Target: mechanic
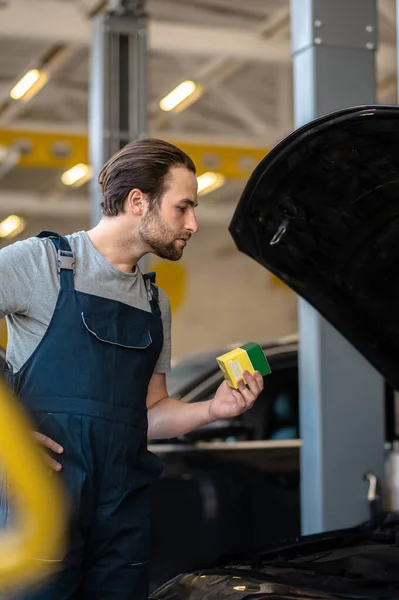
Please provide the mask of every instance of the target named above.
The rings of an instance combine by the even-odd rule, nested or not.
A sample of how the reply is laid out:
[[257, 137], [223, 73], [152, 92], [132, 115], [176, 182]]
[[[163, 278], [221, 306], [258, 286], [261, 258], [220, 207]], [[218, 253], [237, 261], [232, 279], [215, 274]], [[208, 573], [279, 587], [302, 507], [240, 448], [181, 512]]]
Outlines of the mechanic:
[[[42, 588], [22, 596], [31, 600], [114, 599], [147, 600], [150, 533], [149, 494], [151, 482], [161, 474], [161, 460], [147, 450], [147, 439], [172, 438], [218, 419], [233, 417], [251, 408], [263, 388], [263, 376], [244, 373], [248, 386], [241, 381], [237, 391], [223, 383], [212, 400], [194, 404], [186, 404], [168, 396], [165, 375], [170, 367], [171, 343], [171, 313], [167, 295], [156, 286], [153, 275], [140, 273], [138, 261], [149, 252], [172, 261], [179, 260], [191, 236], [196, 233], [197, 180], [194, 162], [177, 147], [158, 139], [140, 139], [129, 144], [108, 160], [100, 172], [99, 181], [103, 196], [101, 221], [92, 229], [63, 236], [49, 232], [11, 244], [0, 251], [0, 317], [6, 316], [9, 334], [6, 378], [34, 419], [36, 439], [43, 445], [52, 471], [59, 471], [69, 499], [70, 517], [67, 554], [59, 559], [59, 569]], [[0, 484], [0, 527], [10, 523], [6, 478], [3, 474]], [[47, 561], [45, 555], [36, 560]]]

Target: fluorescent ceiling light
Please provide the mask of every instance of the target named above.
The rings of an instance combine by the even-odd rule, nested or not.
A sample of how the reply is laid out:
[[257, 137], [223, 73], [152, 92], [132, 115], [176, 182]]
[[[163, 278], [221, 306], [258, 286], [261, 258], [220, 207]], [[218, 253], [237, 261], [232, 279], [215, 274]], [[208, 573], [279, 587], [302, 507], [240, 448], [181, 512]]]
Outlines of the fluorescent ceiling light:
[[166, 112], [172, 111], [179, 112], [186, 108], [200, 97], [203, 92], [202, 88], [193, 81], [188, 80], [181, 83], [164, 97], [160, 100], [159, 105], [162, 110]]
[[10, 92], [10, 97], [15, 100], [29, 101], [34, 95], [38, 93], [43, 86], [48, 82], [48, 74], [37, 69], [33, 69], [28, 71], [12, 89]]
[[203, 195], [207, 194], [223, 186], [225, 182], [225, 177], [219, 173], [211, 172], [207, 172], [197, 177], [198, 187], [198, 194]]
[[67, 186], [73, 186], [78, 187], [82, 185], [91, 179], [92, 175], [92, 170], [91, 166], [83, 163], [79, 163], [69, 169], [62, 174], [61, 179], [62, 183]]
[[0, 238], [13, 237], [19, 234], [24, 229], [26, 224], [25, 220], [20, 217], [16, 215], [11, 215], [1, 222], [0, 223]]

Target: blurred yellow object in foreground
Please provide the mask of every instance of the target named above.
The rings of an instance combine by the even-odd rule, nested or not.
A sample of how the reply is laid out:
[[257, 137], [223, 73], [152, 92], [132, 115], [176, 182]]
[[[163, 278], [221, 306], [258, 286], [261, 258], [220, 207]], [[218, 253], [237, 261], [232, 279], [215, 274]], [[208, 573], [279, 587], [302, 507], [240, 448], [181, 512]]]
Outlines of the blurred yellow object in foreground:
[[0, 529], [0, 598], [2, 590], [15, 588], [19, 590], [40, 582], [43, 577], [51, 575], [64, 551], [66, 524], [66, 504], [60, 482], [56, 482], [56, 474], [51, 476], [40, 449], [32, 434], [33, 425], [25, 414], [17, 399], [13, 397], [0, 374], [0, 466], [5, 469], [10, 487], [12, 508], [16, 514], [11, 528], [4, 530]]
[[1, 318], [3, 319], [0, 319], [0, 347], [2, 347], [5, 351], [7, 344], [7, 328], [5, 318]]

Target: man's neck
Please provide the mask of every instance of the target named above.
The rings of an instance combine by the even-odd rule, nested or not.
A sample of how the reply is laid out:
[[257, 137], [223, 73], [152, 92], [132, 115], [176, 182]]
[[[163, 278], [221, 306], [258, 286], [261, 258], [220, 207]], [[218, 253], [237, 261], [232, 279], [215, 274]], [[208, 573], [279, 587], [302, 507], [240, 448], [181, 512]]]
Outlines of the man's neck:
[[103, 219], [97, 226], [86, 232], [90, 240], [94, 247], [103, 255], [105, 259], [122, 272], [129, 273], [135, 272], [137, 268], [137, 264], [144, 254], [143, 252], [134, 252], [135, 245], [133, 240], [128, 240], [127, 235], [124, 236], [121, 225], [117, 221], [117, 217], [105, 221]]

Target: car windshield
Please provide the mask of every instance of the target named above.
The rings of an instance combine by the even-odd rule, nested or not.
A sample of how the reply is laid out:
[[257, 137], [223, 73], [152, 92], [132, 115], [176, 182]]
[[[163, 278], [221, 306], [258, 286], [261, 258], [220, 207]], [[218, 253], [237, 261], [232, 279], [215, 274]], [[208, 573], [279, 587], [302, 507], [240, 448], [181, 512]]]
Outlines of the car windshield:
[[[168, 392], [170, 396], [180, 397], [196, 386], [200, 382], [217, 371], [218, 367], [216, 357], [222, 355], [241, 344], [237, 343], [228, 345], [222, 348], [218, 348], [196, 354], [191, 355], [179, 360], [173, 365], [171, 371], [167, 376], [167, 382]], [[295, 337], [288, 337], [280, 340], [287, 344], [297, 341]], [[274, 347], [277, 343], [260, 343], [264, 351], [270, 347]]]
[[171, 371], [167, 376], [167, 383], [168, 391], [171, 396], [181, 396], [188, 387], [190, 388], [198, 382], [202, 380], [207, 376], [218, 370], [218, 366], [215, 358], [225, 352], [224, 348], [219, 352], [216, 350], [201, 353], [187, 357], [178, 361], [172, 367]]

